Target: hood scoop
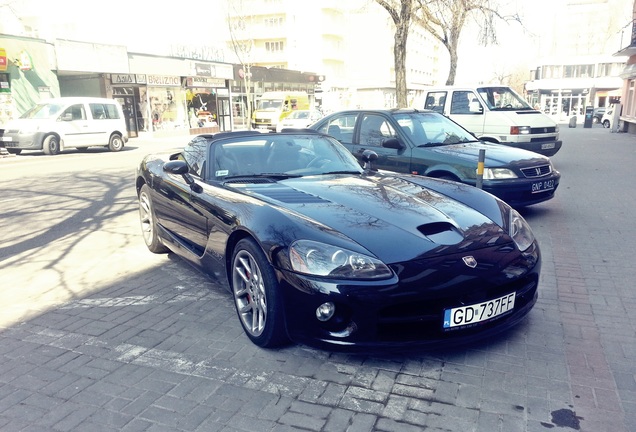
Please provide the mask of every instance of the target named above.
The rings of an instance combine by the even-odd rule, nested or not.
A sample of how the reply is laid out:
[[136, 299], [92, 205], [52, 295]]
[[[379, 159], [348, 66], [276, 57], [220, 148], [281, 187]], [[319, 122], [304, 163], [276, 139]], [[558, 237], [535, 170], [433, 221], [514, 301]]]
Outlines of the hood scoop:
[[464, 240], [464, 237], [460, 230], [450, 223], [446, 222], [436, 222], [422, 225], [421, 225], [416, 229], [434, 243], [442, 245], [452, 245], [457, 244]]

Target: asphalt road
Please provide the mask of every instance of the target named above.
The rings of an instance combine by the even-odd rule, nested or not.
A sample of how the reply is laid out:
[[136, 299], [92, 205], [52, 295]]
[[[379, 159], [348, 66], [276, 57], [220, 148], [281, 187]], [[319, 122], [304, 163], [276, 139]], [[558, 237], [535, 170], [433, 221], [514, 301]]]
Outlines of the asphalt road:
[[51, 157], [35, 153], [0, 159], [0, 431], [499, 431], [636, 431], [636, 274], [632, 259], [636, 236], [636, 170], [636, 136], [612, 133], [597, 126], [590, 129], [562, 127], [563, 149], [552, 158], [563, 177], [555, 199], [523, 210], [542, 246], [543, 262], [539, 302], [523, 323], [498, 337], [475, 345], [406, 354], [354, 355], [316, 350], [299, 344], [275, 351], [256, 348], [244, 335], [236, 317], [230, 295], [174, 256], [149, 254], [139, 232], [133, 182], [135, 165], [146, 153], [183, 144], [187, 138], [134, 141], [120, 154], [93, 148], [85, 154], [73, 151]]

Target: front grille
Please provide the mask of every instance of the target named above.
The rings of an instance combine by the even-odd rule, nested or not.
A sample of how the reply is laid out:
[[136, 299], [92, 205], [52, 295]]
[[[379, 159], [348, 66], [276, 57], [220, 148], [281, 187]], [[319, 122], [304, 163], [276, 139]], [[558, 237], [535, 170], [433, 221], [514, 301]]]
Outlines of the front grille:
[[552, 168], [550, 164], [545, 164], [547, 165], [542, 165], [533, 167], [523, 168], [521, 170], [523, 174], [526, 178], [535, 178], [542, 177], [548, 175], [552, 172]]
[[530, 134], [535, 134], [555, 133], [556, 133], [556, 127], [534, 127], [536, 128], [531, 128]]

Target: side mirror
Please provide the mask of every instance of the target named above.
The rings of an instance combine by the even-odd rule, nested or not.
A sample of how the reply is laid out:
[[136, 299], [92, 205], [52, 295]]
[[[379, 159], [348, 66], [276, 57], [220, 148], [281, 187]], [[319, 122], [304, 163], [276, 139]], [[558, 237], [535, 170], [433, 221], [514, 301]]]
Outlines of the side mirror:
[[72, 113], [64, 113], [62, 117], [61, 118], [62, 121], [71, 121], [73, 120]]
[[190, 187], [194, 192], [198, 193], [202, 192], [201, 186], [196, 183], [192, 177], [188, 172], [188, 167], [185, 161], [181, 160], [174, 160], [164, 164], [163, 169], [166, 173], [177, 175], [181, 175], [185, 181]]
[[483, 111], [483, 109], [481, 105], [478, 101], [471, 101], [469, 104], [469, 109], [470, 113], [477, 113], [481, 114]]
[[382, 142], [382, 147], [387, 148], [389, 148], [399, 150], [406, 148], [406, 146], [400, 141], [396, 138], [390, 138]]

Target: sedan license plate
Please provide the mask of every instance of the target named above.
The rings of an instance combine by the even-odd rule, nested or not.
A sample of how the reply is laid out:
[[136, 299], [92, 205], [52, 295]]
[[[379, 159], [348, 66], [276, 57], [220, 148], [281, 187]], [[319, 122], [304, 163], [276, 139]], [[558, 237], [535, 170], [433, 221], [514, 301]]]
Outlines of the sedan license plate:
[[546, 143], [541, 145], [541, 149], [545, 150], [546, 149], [551, 149], [555, 148], [555, 143]]
[[12, 137], [7, 137], [3, 136], [2, 138], [1, 136], [1, 140], [4, 142], [8, 142], [12, 141]]
[[444, 315], [443, 328], [447, 329], [470, 326], [482, 322], [487, 321], [500, 316], [514, 309], [515, 297], [515, 291], [499, 298], [467, 306], [464, 306], [445, 310]]
[[554, 189], [554, 180], [553, 179], [549, 180], [540, 181], [532, 183], [531, 190], [532, 194], [537, 193], [548, 191]]

